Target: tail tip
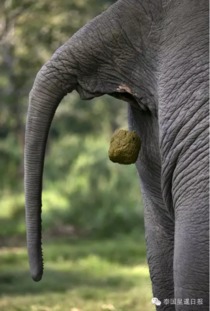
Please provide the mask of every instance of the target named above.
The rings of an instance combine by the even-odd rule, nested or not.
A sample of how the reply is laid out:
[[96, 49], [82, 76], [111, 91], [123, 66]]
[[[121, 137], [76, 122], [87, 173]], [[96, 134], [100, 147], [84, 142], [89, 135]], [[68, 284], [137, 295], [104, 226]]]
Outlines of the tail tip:
[[31, 274], [32, 279], [36, 282], [38, 282], [42, 279], [43, 271], [35, 272], [32, 271]]

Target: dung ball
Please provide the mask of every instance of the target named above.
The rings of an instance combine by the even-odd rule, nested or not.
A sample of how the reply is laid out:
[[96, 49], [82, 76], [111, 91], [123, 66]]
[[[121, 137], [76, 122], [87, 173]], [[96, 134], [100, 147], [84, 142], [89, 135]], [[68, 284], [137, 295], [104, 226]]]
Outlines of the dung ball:
[[122, 129], [118, 129], [120, 130], [115, 131], [111, 139], [108, 154], [111, 161], [116, 163], [123, 164], [131, 164], [135, 163], [138, 157], [141, 145], [141, 142], [139, 137], [135, 131], [130, 131]]

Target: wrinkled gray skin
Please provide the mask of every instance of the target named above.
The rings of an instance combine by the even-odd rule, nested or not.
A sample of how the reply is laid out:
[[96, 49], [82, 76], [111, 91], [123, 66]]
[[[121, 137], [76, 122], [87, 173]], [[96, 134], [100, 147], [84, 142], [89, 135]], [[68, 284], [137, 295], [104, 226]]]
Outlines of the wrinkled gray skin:
[[[162, 303], [157, 310], [208, 310], [208, 154], [208, 0], [202, 0], [119, 0], [106, 11], [78, 31], [73, 37], [57, 50], [50, 60], [39, 71], [31, 91], [26, 130], [25, 155], [25, 180], [27, 239], [29, 259], [32, 278], [37, 282], [42, 278], [43, 266], [41, 243], [41, 198], [44, 155], [49, 128], [58, 104], [67, 93], [76, 90], [84, 100], [105, 94], [124, 99], [129, 103], [129, 127], [137, 131], [142, 140], [142, 147], [137, 163], [144, 200], [145, 214], [145, 230], [147, 249], [147, 255], [154, 296], [158, 298]], [[203, 305], [164, 305], [163, 299], [175, 298], [203, 299]]]

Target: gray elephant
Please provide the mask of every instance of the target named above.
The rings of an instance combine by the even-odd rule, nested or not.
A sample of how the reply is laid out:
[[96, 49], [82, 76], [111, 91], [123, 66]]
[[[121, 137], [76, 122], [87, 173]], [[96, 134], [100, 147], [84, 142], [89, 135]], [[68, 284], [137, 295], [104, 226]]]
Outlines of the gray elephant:
[[87, 24], [54, 53], [52, 57], [39, 71], [30, 94], [30, 100], [27, 119], [25, 145], [25, 184], [26, 206], [27, 241], [30, 266], [32, 278], [37, 282], [42, 278], [43, 264], [41, 244], [41, 204], [42, 178], [45, 149], [49, 129], [56, 109], [63, 97], [68, 93], [76, 90], [84, 100], [107, 94], [126, 100], [129, 106], [129, 127], [137, 132], [142, 141], [141, 150], [136, 164], [140, 179], [144, 202], [145, 231], [148, 261], [154, 297], [158, 299], [158, 310], [208, 310], [208, 4], [207, 0], [119, 0], [107, 10]]

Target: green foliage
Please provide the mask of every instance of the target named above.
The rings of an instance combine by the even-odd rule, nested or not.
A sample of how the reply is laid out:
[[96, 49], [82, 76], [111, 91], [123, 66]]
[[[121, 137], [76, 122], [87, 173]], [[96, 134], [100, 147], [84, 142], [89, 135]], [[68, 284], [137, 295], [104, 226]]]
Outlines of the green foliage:
[[52, 143], [52, 149], [47, 160], [45, 173], [46, 179], [43, 196], [43, 206], [47, 208], [48, 212], [45, 219], [45, 208], [43, 211], [43, 218], [45, 222], [57, 224], [57, 220], [62, 221], [66, 224], [71, 224], [88, 232], [102, 236], [109, 236], [121, 232], [131, 232], [142, 226], [142, 215], [140, 212], [139, 187], [137, 179], [137, 174], [134, 166], [122, 166], [114, 164], [109, 161], [107, 156], [108, 142], [103, 136], [97, 137], [80, 137], [67, 135], [59, 140], [59, 147], [55, 139]]
[[[130, 232], [142, 228], [142, 210], [140, 209], [139, 186], [134, 166], [129, 167], [116, 165], [109, 162], [107, 152], [112, 131], [119, 127], [126, 127], [126, 104], [107, 96], [90, 101], [81, 101], [76, 92], [66, 97], [58, 109], [51, 130], [48, 144], [44, 180], [43, 203], [43, 227], [48, 229], [69, 224], [78, 230], [86, 233], [101, 236], [112, 236], [121, 232]], [[65, 42], [75, 31], [115, 1], [107, 0], [64, 0], [60, 3], [56, 0], [1, 0], [0, 5], [0, 105], [0, 192], [2, 199], [0, 203], [0, 236], [24, 233], [23, 165], [24, 127], [27, 109], [28, 95], [37, 72], [45, 61], [51, 56], [55, 49]]]
[[145, 311], [154, 310], [151, 301], [152, 295], [148, 269], [145, 259], [145, 246], [143, 240], [132, 237], [124, 237], [115, 239], [102, 241], [88, 240], [70, 241], [72, 240], [58, 240], [51, 243], [44, 244], [45, 264], [44, 276], [41, 282], [37, 284], [32, 281], [28, 273], [27, 256], [25, 248], [19, 247], [14, 248], [10, 247], [5, 247], [0, 254], [0, 309], [3, 311], [41, 311], [45, 310], [52, 311], [109, 311], [113, 310], [118, 311]]

